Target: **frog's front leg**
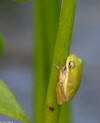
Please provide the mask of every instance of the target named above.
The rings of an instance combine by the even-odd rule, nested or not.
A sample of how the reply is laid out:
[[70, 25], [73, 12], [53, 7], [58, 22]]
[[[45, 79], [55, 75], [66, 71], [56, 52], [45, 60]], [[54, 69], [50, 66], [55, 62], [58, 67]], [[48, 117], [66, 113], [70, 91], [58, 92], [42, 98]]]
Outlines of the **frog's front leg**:
[[65, 66], [63, 67], [55, 65], [54, 65], [59, 71], [59, 76], [57, 85], [56, 89], [57, 99], [57, 104], [61, 105], [62, 104], [65, 102], [66, 102], [66, 98], [64, 92], [64, 88], [65, 74]]
[[62, 67], [55, 64], [54, 63], [54, 68], [55, 66], [57, 70], [63, 69], [62, 68]]

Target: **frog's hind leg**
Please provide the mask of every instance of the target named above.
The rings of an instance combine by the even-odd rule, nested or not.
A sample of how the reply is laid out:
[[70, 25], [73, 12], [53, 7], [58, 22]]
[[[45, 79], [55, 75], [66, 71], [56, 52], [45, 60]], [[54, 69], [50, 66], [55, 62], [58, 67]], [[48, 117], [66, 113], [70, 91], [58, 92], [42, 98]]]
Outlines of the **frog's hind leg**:
[[62, 104], [65, 102], [65, 98], [63, 90], [63, 85], [60, 81], [59, 83], [57, 83], [56, 91], [57, 97], [57, 104], [61, 105]]
[[61, 105], [63, 103], [62, 100], [62, 94], [61, 89], [57, 83], [56, 91], [57, 97], [57, 104]]

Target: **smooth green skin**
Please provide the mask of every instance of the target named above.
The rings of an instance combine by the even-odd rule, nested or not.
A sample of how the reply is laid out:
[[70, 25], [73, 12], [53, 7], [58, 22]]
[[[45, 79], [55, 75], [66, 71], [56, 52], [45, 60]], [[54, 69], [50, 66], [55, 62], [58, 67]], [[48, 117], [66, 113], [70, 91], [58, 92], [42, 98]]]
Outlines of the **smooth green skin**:
[[72, 54], [68, 56], [70, 57], [67, 58], [66, 66], [68, 66], [70, 61], [73, 61], [74, 63], [74, 67], [70, 68], [69, 67], [68, 79], [66, 87], [66, 96], [68, 100], [68, 103], [72, 98], [73, 100], [73, 98], [76, 94], [79, 88], [81, 80], [82, 72], [82, 67], [83, 63], [82, 59], [78, 58], [76, 55]]
[[60, 73], [59, 76], [59, 81], [58, 81], [56, 90], [57, 96], [57, 103], [61, 105], [62, 104], [66, 102], [68, 103], [76, 94], [80, 85], [82, 72], [82, 66], [83, 62], [82, 59], [78, 58], [76, 55], [72, 54], [70, 54], [67, 59], [66, 62], [65, 66], [63, 68], [59, 68]]
[[18, 103], [15, 97], [11, 91], [5, 84], [4, 82], [0, 80], [0, 113], [7, 116], [12, 118], [18, 120], [25, 122], [31, 123], [31, 122], [24, 112], [23, 110]]

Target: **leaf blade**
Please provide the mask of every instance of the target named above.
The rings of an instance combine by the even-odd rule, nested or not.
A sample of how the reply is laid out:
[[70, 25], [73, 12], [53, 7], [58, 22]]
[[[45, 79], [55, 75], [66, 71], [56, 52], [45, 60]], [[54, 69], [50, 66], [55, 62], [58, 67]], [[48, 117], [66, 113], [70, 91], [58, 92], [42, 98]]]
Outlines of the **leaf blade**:
[[24, 111], [18, 103], [14, 95], [4, 82], [1, 80], [0, 81], [0, 113], [7, 116], [12, 118], [18, 120], [26, 122], [30, 123], [29, 122], [31, 121], [29, 119], [24, 112]]

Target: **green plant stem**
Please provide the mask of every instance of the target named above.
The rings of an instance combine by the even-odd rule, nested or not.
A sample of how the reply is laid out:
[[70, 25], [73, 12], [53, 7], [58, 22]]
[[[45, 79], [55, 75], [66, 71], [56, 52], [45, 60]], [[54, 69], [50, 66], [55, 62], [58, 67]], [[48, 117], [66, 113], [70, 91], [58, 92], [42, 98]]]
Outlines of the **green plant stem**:
[[4, 44], [4, 39], [2, 34], [0, 34], [0, 57], [3, 53], [5, 45]]
[[[57, 64], [58, 63], [58, 59], [59, 61], [60, 59], [61, 65], [64, 65], [67, 57], [69, 53], [70, 47], [72, 36], [73, 27], [74, 19], [76, 4], [76, 0], [63, 0], [62, 5], [60, 17], [58, 32], [56, 42], [54, 53], [53, 62], [53, 64]], [[56, 87], [58, 79], [58, 72], [54, 66], [52, 66], [50, 78], [48, 90], [46, 103], [45, 108], [45, 119], [44, 123], [58, 123], [59, 121], [60, 107], [61, 106], [57, 105], [56, 92]]]
[[11, 0], [14, 2], [28, 2], [32, 0], [30, 0]]
[[51, 69], [51, 66], [53, 54], [56, 40], [57, 34], [58, 23], [59, 19], [60, 11], [60, 0], [44, 0], [45, 2], [45, 9], [46, 23], [45, 23], [47, 28], [46, 32], [47, 30], [48, 45], [47, 43], [48, 53], [49, 68], [50, 67], [49, 69]]
[[70, 103], [66, 103], [68, 104], [63, 104], [61, 108], [60, 115], [59, 123], [71, 123], [72, 121], [72, 116]]
[[45, 29], [46, 31], [44, 24], [45, 26], [45, 20], [44, 16], [45, 17], [43, 13], [44, 13], [44, 5], [43, 1], [39, 0], [35, 0], [35, 6], [34, 4], [35, 10], [35, 22], [36, 28], [35, 26], [36, 30], [35, 28], [36, 34], [35, 32], [36, 37], [35, 52], [35, 80], [36, 78], [35, 83], [35, 96], [34, 101], [35, 105], [34, 103], [35, 113], [34, 111], [35, 117], [35, 123], [40, 123], [40, 120], [42, 123], [43, 115], [43, 106], [45, 98], [45, 87], [46, 89], [45, 85], [47, 80], [47, 76], [45, 76], [46, 72], [44, 72], [48, 69], [46, 68], [47, 64], [47, 61], [46, 63], [45, 58], [47, 50], [45, 49], [45, 45], [43, 44], [46, 44], [47, 36], [46, 38]]
[[[36, 49], [35, 56], [36, 64], [35, 69], [36, 75], [35, 92], [35, 123], [42, 123], [43, 121], [43, 115], [45, 100], [46, 94], [46, 90], [49, 79], [50, 70], [51, 58], [53, 53], [54, 46], [53, 44], [55, 44], [57, 30], [58, 16], [59, 8], [59, 4], [58, 0], [35, 0], [35, 15], [36, 21], [35, 19], [36, 29]], [[52, 43], [53, 46], [51, 46]], [[50, 11], [51, 10], [53, 11]]]

